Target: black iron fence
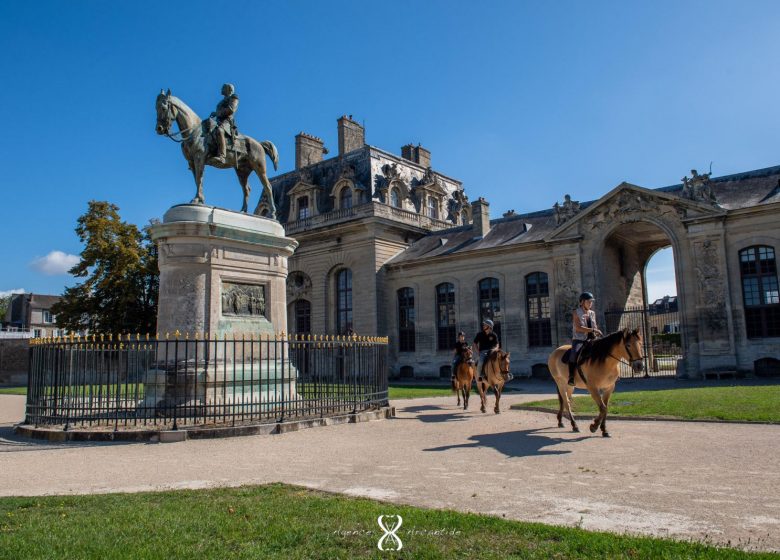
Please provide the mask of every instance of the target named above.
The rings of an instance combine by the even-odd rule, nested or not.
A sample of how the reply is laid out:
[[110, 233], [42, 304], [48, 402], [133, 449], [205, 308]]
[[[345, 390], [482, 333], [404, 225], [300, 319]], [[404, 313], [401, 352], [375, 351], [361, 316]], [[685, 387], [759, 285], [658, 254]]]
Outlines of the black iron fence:
[[683, 357], [680, 329], [679, 312], [657, 313], [651, 313], [648, 308], [638, 307], [619, 310], [612, 310], [605, 312], [606, 332], [612, 332], [623, 328], [638, 329], [642, 335], [644, 343], [644, 354], [645, 358], [644, 371], [635, 373], [629, 365], [621, 364], [620, 376], [625, 378], [649, 376], [654, 377], [674, 377], [677, 371], [678, 363]]
[[211, 339], [183, 336], [161, 339], [132, 335], [36, 339], [31, 342], [26, 414], [26, 425], [62, 426], [64, 430], [85, 427], [100, 429], [173, 429], [194, 426], [271, 423], [352, 413], [378, 408], [387, 404], [387, 338], [303, 335], [257, 336]]

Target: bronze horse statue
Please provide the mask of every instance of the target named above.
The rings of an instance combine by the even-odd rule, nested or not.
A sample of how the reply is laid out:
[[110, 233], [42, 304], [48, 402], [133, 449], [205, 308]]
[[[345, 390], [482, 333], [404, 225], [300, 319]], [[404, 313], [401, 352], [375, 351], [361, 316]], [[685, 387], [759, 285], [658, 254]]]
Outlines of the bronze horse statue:
[[480, 374], [477, 380], [477, 388], [479, 392], [481, 401], [481, 412], [486, 413], [487, 395], [488, 388], [493, 388], [496, 397], [494, 409], [495, 415], [500, 413], [499, 403], [504, 386], [506, 382], [510, 381], [513, 377], [510, 371], [510, 353], [498, 349], [491, 352], [485, 360], [482, 374]]
[[461, 359], [456, 368], [455, 374], [452, 380], [452, 390], [457, 393], [458, 399], [457, 405], [461, 405], [461, 394], [463, 397], [463, 408], [467, 411], [469, 404], [469, 399], [472, 383], [475, 377], [476, 368], [474, 364], [471, 360], [473, 355], [471, 348], [467, 348], [463, 352]]
[[[241, 211], [247, 213], [250, 190], [248, 179], [252, 171], [256, 173], [264, 188], [264, 193], [270, 208], [267, 217], [276, 219], [276, 211], [271, 184], [267, 177], [265, 159], [266, 155], [270, 157], [276, 170], [278, 165], [278, 153], [274, 144], [269, 141], [260, 142], [248, 136], [237, 134], [233, 146], [228, 148], [224, 163], [210, 156], [209, 129], [192, 109], [168, 90], [166, 94], [161, 91], [156, 100], [157, 121], [156, 132], [161, 135], [165, 135], [182, 144], [182, 150], [192, 172], [197, 186], [196, 195], [190, 203], [203, 204], [205, 200], [202, 183], [205, 166], [208, 165], [219, 168], [234, 168], [244, 193]], [[174, 120], [177, 124], [180, 131], [172, 134], [170, 129]], [[182, 139], [175, 139], [176, 134]]]
[[581, 352], [585, 352], [578, 363], [582, 371], [582, 376], [578, 371], [575, 378], [576, 387], [568, 386], [568, 365], [562, 361], [563, 354], [570, 349], [572, 345], [563, 345], [552, 352], [548, 360], [548, 367], [557, 386], [559, 409], [557, 416], [559, 427], [563, 427], [562, 419], [564, 412], [569, 416], [573, 432], [580, 432], [572, 411], [571, 398], [575, 387], [588, 390], [600, 411], [589, 428], [592, 433], [601, 427], [602, 437], [610, 437], [606, 427], [606, 420], [609, 401], [619, 377], [619, 367], [621, 363], [629, 363], [636, 372], [643, 370], [643, 344], [642, 337], [638, 330], [625, 329], [610, 334], [594, 341]]

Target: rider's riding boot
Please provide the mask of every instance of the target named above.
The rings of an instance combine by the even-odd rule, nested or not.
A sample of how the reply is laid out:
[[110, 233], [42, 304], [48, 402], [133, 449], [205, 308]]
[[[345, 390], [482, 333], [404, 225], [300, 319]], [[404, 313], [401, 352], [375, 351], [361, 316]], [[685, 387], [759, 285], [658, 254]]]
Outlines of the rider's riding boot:
[[569, 370], [569, 372], [568, 385], [573, 386], [575, 385], [575, 373], [576, 365], [575, 363], [570, 361], [568, 364]]
[[223, 135], [219, 133], [215, 134], [216, 142], [216, 153], [214, 157], [219, 163], [226, 163], [226, 141]]

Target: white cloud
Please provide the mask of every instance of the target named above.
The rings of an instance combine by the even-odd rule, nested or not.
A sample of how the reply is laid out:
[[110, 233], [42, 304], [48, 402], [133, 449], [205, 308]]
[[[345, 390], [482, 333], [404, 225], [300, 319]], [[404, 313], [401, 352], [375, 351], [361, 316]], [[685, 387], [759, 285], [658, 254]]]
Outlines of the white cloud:
[[75, 255], [67, 254], [61, 251], [52, 251], [47, 255], [33, 260], [29, 265], [35, 270], [49, 276], [66, 274], [69, 270], [79, 262], [79, 257]]
[[0, 298], [4, 298], [9, 296], [13, 294], [25, 293], [25, 290], [21, 288], [17, 288], [19, 289], [14, 289], [2, 291], [0, 291]]

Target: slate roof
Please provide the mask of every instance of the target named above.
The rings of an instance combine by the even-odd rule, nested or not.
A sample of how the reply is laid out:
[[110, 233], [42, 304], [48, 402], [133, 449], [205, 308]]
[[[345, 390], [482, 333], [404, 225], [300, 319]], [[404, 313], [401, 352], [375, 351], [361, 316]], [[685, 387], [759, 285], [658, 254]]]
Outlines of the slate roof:
[[[475, 231], [469, 225], [430, 233], [391, 260], [389, 264], [394, 264], [468, 251], [480, 250], [544, 240], [557, 226], [553, 208], [546, 210], [512, 216], [491, 220], [491, 229], [484, 238], [475, 235]], [[751, 207], [780, 201], [780, 166], [767, 168], [711, 179], [712, 189], [720, 205], [728, 210]], [[682, 183], [654, 190], [671, 194], [682, 194]], [[580, 203], [581, 212], [599, 201], [594, 200]]]

